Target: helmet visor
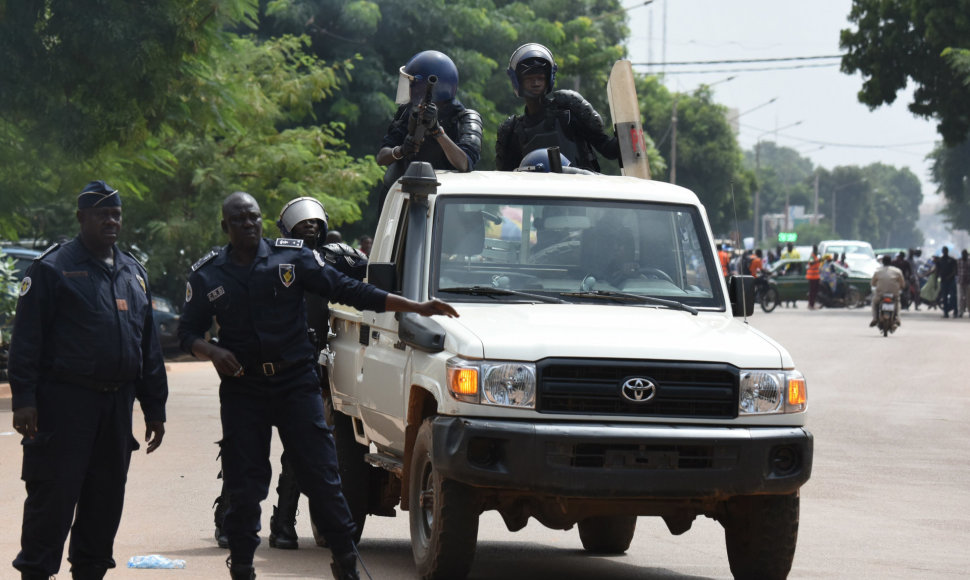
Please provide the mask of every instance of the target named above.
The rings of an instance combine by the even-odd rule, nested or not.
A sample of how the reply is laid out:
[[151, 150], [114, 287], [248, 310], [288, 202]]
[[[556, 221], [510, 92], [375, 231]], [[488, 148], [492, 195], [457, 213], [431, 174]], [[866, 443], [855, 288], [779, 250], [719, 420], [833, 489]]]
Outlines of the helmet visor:
[[396, 104], [401, 105], [407, 104], [411, 101], [410, 88], [411, 83], [415, 80], [415, 77], [405, 72], [403, 65], [399, 70], [399, 81], [395, 101]]

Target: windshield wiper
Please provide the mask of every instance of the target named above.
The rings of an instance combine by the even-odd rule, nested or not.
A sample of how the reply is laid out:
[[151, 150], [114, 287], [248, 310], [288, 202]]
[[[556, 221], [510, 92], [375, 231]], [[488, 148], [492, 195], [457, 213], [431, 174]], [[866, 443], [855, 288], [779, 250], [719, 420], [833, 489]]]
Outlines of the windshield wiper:
[[590, 291], [572, 292], [562, 293], [559, 295], [570, 297], [602, 299], [658, 305], [689, 312], [693, 315], [698, 315], [698, 310], [690, 306], [677, 301], [629, 293], [603, 290], [592, 290]]
[[514, 296], [521, 297], [548, 303], [563, 303], [564, 301], [557, 297], [529, 293], [508, 289], [489, 286], [464, 286], [462, 287], [456, 287], [440, 288], [438, 292], [446, 292], [451, 293], [493, 297], [500, 296]]

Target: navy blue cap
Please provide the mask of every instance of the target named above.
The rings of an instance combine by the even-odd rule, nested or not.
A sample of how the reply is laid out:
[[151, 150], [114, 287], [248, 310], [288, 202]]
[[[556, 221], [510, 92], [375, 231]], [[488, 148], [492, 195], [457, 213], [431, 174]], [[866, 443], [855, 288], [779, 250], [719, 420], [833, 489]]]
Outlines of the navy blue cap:
[[83, 209], [97, 207], [119, 207], [122, 205], [120, 196], [117, 190], [111, 187], [102, 180], [97, 180], [89, 183], [83, 188], [77, 199], [77, 209]]

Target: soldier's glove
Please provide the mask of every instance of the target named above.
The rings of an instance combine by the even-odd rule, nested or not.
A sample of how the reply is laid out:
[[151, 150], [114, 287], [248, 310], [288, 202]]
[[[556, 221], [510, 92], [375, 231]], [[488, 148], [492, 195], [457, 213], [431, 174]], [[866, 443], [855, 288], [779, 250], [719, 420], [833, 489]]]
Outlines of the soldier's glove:
[[438, 112], [435, 103], [431, 102], [421, 107], [421, 122], [426, 128], [427, 132], [435, 134], [439, 126], [437, 115]]
[[402, 145], [400, 145], [401, 154], [405, 157], [414, 156], [419, 151], [421, 144], [420, 142], [416, 140], [410, 135], [407, 135]]

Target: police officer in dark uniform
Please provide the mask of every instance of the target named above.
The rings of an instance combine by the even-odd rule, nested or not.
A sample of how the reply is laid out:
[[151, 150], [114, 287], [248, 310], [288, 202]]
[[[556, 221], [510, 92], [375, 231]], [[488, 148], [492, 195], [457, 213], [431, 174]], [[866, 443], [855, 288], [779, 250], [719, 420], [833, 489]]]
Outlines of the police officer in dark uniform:
[[[418, 303], [359, 282], [328, 266], [319, 253], [303, 246], [303, 240], [281, 238], [273, 242], [262, 238], [262, 219], [257, 202], [249, 194], [237, 192], [227, 197], [222, 207], [222, 227], [229, 237], [228, 245], [196, 262], [189, 279], [179, 331], [182, 348], [200, 358], [210, 360], [221, 377], [220, 391], [224, 480], [231, 502], [223, 525], [230, 544], [230, 573], [233, 579], [254, 579], [253, 555], [259, 543], [260, 502], [267, 497], [272, 472], [269, 460], [271, 429], [275, 425], [293, 466], [301, 489], [309, 498], [311, 518], [321, 524], [334, 557], [331, 568], [336, 579], [357, 579], [353, 519], [341, 491], [334, 441], [325, 422], [314, 347], [308, 338], [304, 292], [309, 291], [365, 310], [414, 312], [427, 316], [436, 314], [458, 316], [451, 306], [439, 300]], [[219, 325], [218, 345], [203, 339], [214, 315]]]
[[520, 46], [511, 56], [507, 72], [515, 94], [525, 100], [525, 115], [512, 115], [498, 129], [496, 144], [496, 168], [502, 171], [512, 171], [519, 167], [524, 156], [534, 150], [558, 147], [563, 155], [571, 161], [573, 167], [595, 171], [601, 170], [593, 148], [606, 158], [615, 159], [619, 158], [619, 145], [616, 137], [609, 137], [605, 132], [603, 120], [591, 104], [575, 91], [567, 90], [553, 91], [557, 66], [549, 49], [537, 42]]
[[92, 181], [77, 198], [78, 237], [63, 244], [55, 244], [33, 262], [21, 284], [9, 361], [14, 429], [24, 436], [22, 477], [27, 488], [20, 552], [13, 563], [23, 579], [46, 579], [59, 571], [65, 541], [70, 531], [68, 557], [75, 580], [101, 579], [115, 564], [112, 553], [114, 538], [120, 522], [131, 452], [139, 447], [132, 435], [132, 407], [138, 398], [146, 420], [147, 453], [153, 452], [162, 443], [168, 390], [164, 362], [153, 320], [152, 301], [145, 270], [134, 258], [114, 247], [123, 222], [119, 193], [102, 181]]
[[[321, 202], [313, 197], [300, 197], [288, 202], [281, 211], [277, 224], [282, 237], [303, 240], [305, 248], [316, 249], [327, 263], [346, 275], [361, 281], [366, 273], [367, 257], [360, 252], [342, 243], [322, 244], [327, 235], [329, 218]], [[285, 451], [281, 458], [281, 466], [277, 487], [278, 501], [270, 518], [269, 547], [283, 549], [299, 549], [298, 536], [295, 529], [296, 515], [300, 492], [294, 471]], [[304, 294], [306, 305], [308, 332], [317, 352], [325, 347], [329, 328], [329, 308], [326, 300], [311, 291]], [[225, 489], [215, 503], [217, 507], [215, 516], [216, 530], [215, 535], [220, 547], [229, 548], [228, 540], [223, 530], [224, 517], [229, 505], [228, 495]], [[315, 522], [313, 528], [316, 542], [322, 546], [327, 545]]]
[[[426, 161], [436, 169], [453, 169], [464, 172], [472, 171], [480, 158], [482, 141], [482, 119], [478, 112], [466, 108], [456, 97], [459, 77], [455, 64], [446, 54], [430, 50], [419, 53], [400, 69], [397, 102], [400, 106], [383, 139], [376, 159], [379, 165], [387, 166], [379, 204], [382, 209], [387, 190], [404, 172], [411, 161]], [[428, 90], [430, 77], [436, 77], [430, 103], [423, 102]], [[419, 139], [414, 136], [420, 133], [424, 136]]]

